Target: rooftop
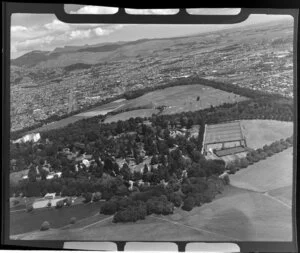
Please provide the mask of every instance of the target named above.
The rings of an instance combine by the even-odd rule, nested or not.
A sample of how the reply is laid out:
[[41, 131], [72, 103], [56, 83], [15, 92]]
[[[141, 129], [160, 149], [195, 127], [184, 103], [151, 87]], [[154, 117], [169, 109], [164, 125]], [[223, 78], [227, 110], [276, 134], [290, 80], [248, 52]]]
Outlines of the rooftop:
[[244, 139], [241, 128], [240, 122], [239, 121], [236, 121], [232, 122], [224, 123], [212, 125], [206, 125], [205, 136], [204, 143], [207, 144], [223, 142], [227, 142], [240, 140]]

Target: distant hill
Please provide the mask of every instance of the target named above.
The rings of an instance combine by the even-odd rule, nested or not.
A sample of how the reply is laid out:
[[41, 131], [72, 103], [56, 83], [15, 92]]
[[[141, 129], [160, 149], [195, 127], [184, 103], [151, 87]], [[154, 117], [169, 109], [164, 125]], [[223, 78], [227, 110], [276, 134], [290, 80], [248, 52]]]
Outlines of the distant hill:
[[[42, 51], [38, 50], [32, 51], [21, 56], [15, 59], [11, 59], [11, 64], [15, 66], [24, 67], [31, 67], [39, 65], [44, 68], [56, 66], [66, 66], [79, 63], [95, 64], [103, 57], [100, 55], [98, 55], [97, 60], [94, 60], [95, 56], [91, 57], [89, 53], [101, 52], [106, 53], [110, 53], [124, 47], [141, 43], [151, 40], [152, 39], [141, 39], [136, 41], [108, 43], [101, 43], [93, 45], [75, 46], [68, 46], [55, 48], [53, 51]], [[103, 55], [104, 57], [109, 56], [107, 55]]]
[[[257, 32], [253, 32], [253, 27], [257, 27], [257, 29], [268, 31], [270, 30], [270, 26], [275, 26], [276, 23], [267, 23], [262, 26], [261, 24], [253, 24], [246, 27], [238, 27], [225, 29], [223, 32], [217, 31], [210, 31], [198, 34], [188, 35], [179, 37], [165, 38], [140, 39], [133, 41], [124, 41], [101, 43], [92, 45], [70, 46], [59, 47], [54, 49], [53, 51], [38, 51], [36, 50], [25, 54], [15, 59], [11, 60], [11, 64], [16, 66], [28, 68], [33, 67], [43, 68], [64, 67], [71, 65], [76, 68], [84, 66], [75, 64], [95, 64], [106, 61], [123, 59], [127, 57], [137, 57], [141, 56], [145, 57], [158, 51], [170, 49], [173, 46], [193, 46], [192, 42], [194, 43], [200, 41], [207, 48], [209, 48], [209, 42], [207, 45], [206, 38], [210, 35], [210, 39], [214, 39], [211, 36], [215, 36], [215, 41], [216, 40], [220, 40], [221, 37], [226, 35], [230, 31], [240, 31], [249, 29], [249, 36], [258, 36]], [[289, 24], [293, 24], [288, 20]], [[261, 36], [264, 31], [261, 31]]]
[[25, 54], [13, 60], [11, 60], [11, 64], [13, 65], [20, 66], [26, 66], [28, 67], [33, 66], [39, 63], [39, 62], [47, 60], [48, 58], [49, 51], [42, 51], [36, 50]]

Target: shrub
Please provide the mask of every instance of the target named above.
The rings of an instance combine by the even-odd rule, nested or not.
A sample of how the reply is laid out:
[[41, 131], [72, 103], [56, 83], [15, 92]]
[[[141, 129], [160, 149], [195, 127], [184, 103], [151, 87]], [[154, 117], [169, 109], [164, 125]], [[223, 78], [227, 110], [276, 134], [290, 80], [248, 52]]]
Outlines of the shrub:
[[264, 149], [258, 148], [256, 151], [257, 153], [261, 153], [263, 150]]
[[267, 152], [265, 151], [269, 150], [269, 146], [268, 145], [264, 145], [263, 148], [264, 151]]
[[223, 177], [223, 181], [225, 185], [229, 185], [230, 181], [229, 177], [230, 176], [226, 175]]
[[145, 218], [147, 214], [146, 204], [144, 202], [138, 201], [133, 203], [125, 209], [119, 211], [114, 215], [113, 222], [134, 222], [141, 219], [145, 219]]
[[212, 193], [213, 192], [207, 191], [203, 194], [203, 202], [206, 203], [210, 203], [214, 197]]
[[258, 153], [255, 153], [252, 157], [252, 161], [255, 163], [259, 161], [260, 161], [260, 157]]
[[67, 206], [71, 206], [72, 204], [72, 200], [73, 199], [70, 198], [66, 199], [66, 203], [65, 201], [66, 205]]
[[270, 149], [266, 151], [267, 156], [269, 157], [275, 154], [274, 153], [271, 149]]
[[200, 205], [204, 202], [203, 195], [199, 193], [197, 194], [192, 195], [193, 199], [194, 197], [195, 202], [195, 206], [202, 206]]
[[186, 211], [190, 211], [194, 208], [195, 204], [195, 199], [192, 197], [190, 196], [186, 198], [183, 204], [182, 209]]
[[107, 201], [111, 199], [110, 198], [114, 195], [111, 191], [108, 191], [106, 190], [102, 192], [102, 198]]
[[282, 144], [278, 144], [277, 147], [280, 151], [280, 152], [284, 150], [284, 146]]
[[128, 206], [133, 205], [134, 201], [131, 199], [127, 197], [125, 197], [121, 198], [117, 203], [117, 206], [118, 210], [126, 209]]
[[129, 193], [129, 191], [127, 187], [123, 184], [121, 185], [117, 188], [116, 195], [123, 196], [128, 195]]
[[50, 225], [48, 221], [44, 221], [41, 226], [40, 230], [43, 231], [49, 230], [50, 226]]
[[14, 206], [15, 206], [20, 203], [20, 201], [15, 199], [12, 201], [12, 202]]
[[32, 205], [28, 205], [30, 206], [27, 206], [26, 211], [29, 212], [33, 211], [33, 209], [34, 209]]
[[96, 192], [94, 195], [93, 201], [96, 202], [100, 200], [101, 200], [102, 195], [101, 192]]
[[264, 152], [264, 151], [260, 153], [260, 156], [262, 160], [266, 159], [267, 155], [268, 156], [266, 152]]
[[232, 162], [227, 165], [227, 171], [228, 169], [230, 174], [235, 174], [237, 170], [237, 169], [234, 163], [233, 164]]
[[285, 150], [286, 149], [287, 149], [289, 145], [284, 139], [281, 143], [281, 144]]
[[286, 141], [287, 143], [291, 145], [293, 144], [293, 136], [289, 137], [286, 139]]
[[183, 194], [189, 194], [187, 193], [191, 192], [192, 188], [193, 187], [189, 184], [182, 184], [181, 190]]
[[170, 201], [175, 205], [173, 206], [180, 207], [182, 203], [182, 199], [180, 195], [178, 194], [180, 193], [171, 193], [169, 198], [169, 202]]
[[100, 213], [110, 215], [114, 214], [117, 210], [117, 203], [112, 201], [106, 201], [101, 207]]
[[84, 203], [88, 203], [91, 202], [92, 198], [92, 193], [88, 192], [83, 194], [84, 199]]
[[249, 164], [248, 160], [245, 158], [241, 158], [240, 160], [240, 164], [241, 168], [247, 168]]
[[62, 208], [64, 204], [62, 200], [58, 201], [56, 203], [56, 208]]
[[70, 224], [75, 224], [77, 220], [76, 217], [71, 217], [70, 222]]
[[150, 214], [154, 213], [157, 214], [163, 214], [165, 215], [173, 213], [174, 208], [174, 204], [173, 203], [168, 201], [165, 195], [160, 197], [154, 197], [147, 201], [146, 206], [147, 204], [147, 213]]
[[138, 192], [132, 195], [133, 200], [137, 201], [138, 200], [144, 201], [145, 202], [152, 198], [154, 194], [153, 195], [153, 190], [147, 190], [149, 191], [142, 192]]

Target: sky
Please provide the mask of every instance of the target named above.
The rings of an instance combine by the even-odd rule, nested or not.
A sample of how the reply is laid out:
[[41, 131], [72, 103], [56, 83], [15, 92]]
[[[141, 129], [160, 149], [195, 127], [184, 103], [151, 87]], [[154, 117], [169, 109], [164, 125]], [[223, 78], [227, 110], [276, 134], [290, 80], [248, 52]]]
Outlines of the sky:
[[[289, 17], [287, 18], [293, 19], [289, 16], [275, 15], [264, 15], [262, 14], [250, 15], [248, 19], [243, 22], [238, 24], [216, 25], [182, 25], [128, 24], [70, 24], [61, 22], [52, 14], [13, 14], [11, 18], [11, 58], [13, 59], [34, 50], [51, 51], [58, 47], [64, 47], [64, 46], [93, 44], [109, 42], [138, 40], [144, 38], [161, 38], [182, 36], [199, 33], [246, 25], [273, 21]], [[71, 14], [111, 14], [117, 12], [116, 8], [92, 6], [69, 5], [65, 7], [65, 11]], [[237, 14], [240, 9], [218, 9], [218, 14]], [[209, 14], [217, 10], [199, 9], [201, 10], [191, 10], [190, 13], [197, 14], [205, 13]], [[157, 14], [176, 14], [177, 10], [158, 10]], [[142, 14], [155, 14], [153, 10], [138, 10]], [[129, 14], [135, 10], [128, 10]]]

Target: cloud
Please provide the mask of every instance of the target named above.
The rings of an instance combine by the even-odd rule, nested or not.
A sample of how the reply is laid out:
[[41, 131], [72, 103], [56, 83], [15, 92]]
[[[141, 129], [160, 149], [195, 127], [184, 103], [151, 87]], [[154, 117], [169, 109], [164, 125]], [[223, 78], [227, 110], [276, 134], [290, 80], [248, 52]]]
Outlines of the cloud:
[[114, 7], [94, 6], [85, 6], [75, 11], [70, 11], [71, 14], [112, 14], [117, 13], [118, 9], [119, 8]]
[[48, 23], [44, 25], [45, 28], [49, 30], [62, 31], [66, 31], [70, 30], [70, 25], [66, 23], [62, 22], [57, 19], [55, 19], [50, 23]]
[[97, 36], [101, 36], [107, 34], [107, 30], [102, 29], [101, 27], [98, 27], [94, 29], [94, 31]]
[[33, 50], [39, 50], [50, 51], [58, 47], [62, 47], [66, 45], [80, 45], [87, 44], [87, 42], [93, 43], [97, 43], [99, 37], [108, 35], [124, 27], [124, 25], [116, 24], [70, 24], [62, 22], [53, 16], [52, 20], [48, 18], [45, 22], [33, 22], [27, 26], [16, 22], [11, 28], [11, 54], [15, 57]]
[[11, 32], [13, 33], [23, 31], [21, 32], [26, 31], [28, 30], [26, 27], [22, 26], [11, 26]]
[[87, 29], [89, 30], [75, 30], [70, 32], [70, 38], [72, 39], [76, 39], [80, 38], [80, 39], [84, 38], [88, 38], [91, 37], [91, 29]]

